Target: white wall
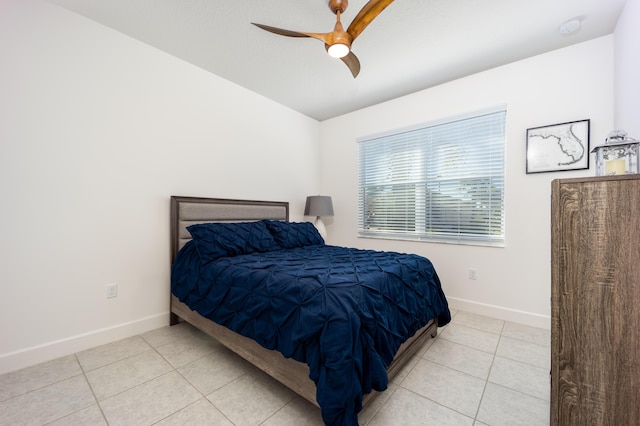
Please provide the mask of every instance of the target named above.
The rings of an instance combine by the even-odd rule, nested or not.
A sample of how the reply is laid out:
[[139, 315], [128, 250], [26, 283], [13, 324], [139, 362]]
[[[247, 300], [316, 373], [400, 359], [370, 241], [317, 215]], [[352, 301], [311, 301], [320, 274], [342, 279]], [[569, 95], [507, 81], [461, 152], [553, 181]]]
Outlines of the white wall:
[[[548, 328], [550, 287], [550, 180], [592, 174], [594, 170], [525, 175], [525, 128], [590, 117], [592, 146], [599, 144], [613, 127], [614, 51], [616, 56], [616, 125], [638, 138], [638, 81], [633, 71], [638, 68], [637, 31], [632, 23], [639, 17], [637, 0], [629, 0], [614, 35], [488, 71], [321, 123], [317, 122], [111, 30], [40, 0], [2, 0], [0, 7], [0, 219], [0, 373], [15, 369], [167, 324], [169, 286], [168, 199], [171, 194], [291, 201], [292, 220], [301, 220], [305, 195], [313, 193], [332, 195], [337, 216], [326, 218], [330, 244], [421, 253], [434, 261], [452, 306]], [[493, 248], [357, 239], [357, 138], [501, 104], [508, 105], [507, 152], [507, 247]], [[118, 283], [119, 297], [105, 300], [105, 284]], [[467, 280], [467, 268], [478, 269], [478, 281]]]
[[615, 38], [615, 128], [626, 130], [629, 136], [640, 140], [640, 47], [640, 30], [638, 26], [640, 19], [640, 0], [627, 0], [614, 34]]
[[[291, 219], [301, 220], [305, 196], [318, 190], [320, 177], [317, 163], [319, 123], [213, 75], [56, 6], [35, 0], [3, 0], [0, 6], [0, 212], [0, 373], [168, 324], [169, 276], [169, 195], [184, 195], [291, 201]], [[118, 298], [106, 300], [104, 287], [109, 283], [118, 283]]]
[[[538, 326], [550, 328], [550, 184], [553, 179], [595, 174], [593, 161], [589, 170], [526, 175], [525, 170], [526, 128], [584, 119], [591, 119], [591, 145], [602, 143], [613, 125], [613, 35], [507, 65], [352, 113], [321, 123], [322, 162], [321, 167], [321, 191], [333, 197], [335, 216], [327, 221], [328, 243], [357, 247], [418, 253], [429, 257], [435, 264], [452, 307]], [[357, 238], [358, 163], [356, 138], [471, 112], [497, 105], [507, 105], [506, 180], [506, 248], [494, 248]], [[468, 268], [477, 268], [477, 281], [468, 280]]]

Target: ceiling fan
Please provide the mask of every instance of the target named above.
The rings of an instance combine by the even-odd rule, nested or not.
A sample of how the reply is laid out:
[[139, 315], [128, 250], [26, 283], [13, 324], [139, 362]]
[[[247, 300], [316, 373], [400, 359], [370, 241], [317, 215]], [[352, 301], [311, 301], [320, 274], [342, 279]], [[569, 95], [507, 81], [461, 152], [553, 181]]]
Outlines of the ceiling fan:
[[351, 23], [346, 31], [340, 21], [340, 16], [346, 9], [348, 5], [348, 0], [329, 0], [329, 7], [333, 13], [338, 17], [333, 31], [328, 33], [322, 33], [300, 32], [283, 29], [256, 23], [251, 23], [267, 31], [280, 35], [292, 37], [309, 37], [317, 39], [323, 42], [327, 51], [330, 56], [341, 59], [349, 68], [354, 78], [360, 73], [360, 63], [358, 59], [351, 50], [351, 46], [354, 41], [362, 32], [393, 0], [369, 0], [359, 12]]

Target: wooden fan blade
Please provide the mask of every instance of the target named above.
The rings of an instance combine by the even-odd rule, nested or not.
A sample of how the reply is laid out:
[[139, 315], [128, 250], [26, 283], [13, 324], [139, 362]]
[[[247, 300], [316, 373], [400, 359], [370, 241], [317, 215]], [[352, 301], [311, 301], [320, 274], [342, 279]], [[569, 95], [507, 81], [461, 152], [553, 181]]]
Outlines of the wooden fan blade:
[[264, 30], [280, 35], [291, 37], [311, 37], [304, 33], [283, 29], [279, 28], [256, 23], [251, 23], [254, 25]]
[[350, 52], [348, 55], [340, 59], [349, 67], [349, 68], [354, 78], [356, 78], [358, 75], [360, 71], [360, 63], [358, 59], [353, 53], [354, 52]]
[[[358, 59], [351, 50], [346, 56], [340, 58], [349, 68], [354, 78], [356, 78], [359, 73], [361, 68], [360, 63]], [[327, 44], [325, 44], [325, 48], [328, 52], [330, 46]]]
[[308, 37], [316, 39], [326, 43], [330, 40], [330, 35], [333, 33], [320, 33], [300, 32], [288, 30], [257, 23], [251, 23], [254, 25], [264, 30], [280, 35], [291, 37]]
[[364, 30], [385, 8], [391, 4], [394, 0], [370, 0], [358, 13], [347, 29], [347, 31], [352, 37], [354, 41]]

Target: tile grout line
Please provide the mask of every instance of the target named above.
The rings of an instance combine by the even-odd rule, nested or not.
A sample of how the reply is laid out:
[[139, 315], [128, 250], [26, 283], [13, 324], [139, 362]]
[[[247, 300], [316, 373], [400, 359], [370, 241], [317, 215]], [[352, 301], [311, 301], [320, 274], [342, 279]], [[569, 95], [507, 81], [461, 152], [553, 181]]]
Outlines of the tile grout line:
[[[453, 340], [448, 339], [446, 335], [442, 339], [450, 343], [462, 346], [467, 348], [477, 350], [489, 354], [513, 361], [518, 362], [534, 367], [541, 368], [545, 368], [530, 362], [525, 361], [518, 359], [511, 358], [505, 355], [498, 355], [497, 350], [501, 341], [505, 338], [515, 340], [529, 344], [545, 349], [549, 349], [549, 347], [544, 345], [540, 345], [527, 340], [514, 338], [510, 336], [506, 336], [502, 334], [492, 333], [488, 332], [498, 337], [498, 342], [496, 348], [493, 352], [489, 352], [467, 344]], [[459, 324], [455, 324], [459, 327], [464, 327], [473, 330], [480, 331], [484, 331], [477, 329]]]
[[473, 419], [474, 423], [479, 422], [478, 417], [485, 395], [491, 373], [493, 369], [495, 360], [497, 355], [497, 351], [501, 340], [503, 336], [502, 334], [504, 330], [505, 323], [503, 323], [498, 339], [495, 350], [492, 355], [492, 361], [486, 379], [485, 378], [483, 389], [475, 415]]
[[[221, 410], [199, 389], [178, 369], [196, 362], [210, 355], [210, 353], [205, 355], [184, 365], [180, 367], [175, 367], [158, 351], [156, 347], [152, 345], [153, 349], [173, 368], [176, 373], [180, 375], [183, 379], [201, 395], [203, 399], [222, 415], [226, 419], [235, 426], [235, 423]], [[172, 413], [165, 417], [165, 419], [170, 417], [174, 415], [184, 409], [197, 403], [200, 399]], [[235, 380], [224, 385], [223, 387], [235, 381]], [[239, 376], [242, 377], [248, 373]], [[163, 419], [157, 422], [162, 421]]]
[[[404, 390], [420, 398], [424, 399], [461, 415], [473, 421], [475, 420], [468, 415], [454, 408], [449, 407], [439, 402], [417, 392], [409, 388], [402, 386], [402, 384], [407, 378], [412, 370], [416, 368], [419, 361], [418, 360], [409, 371], [407, 375], [402, 379], [398, 385], [398, 389], [402, 388]], [[449, 342], [446, 338], [442, 338], [440, 331], [428, 347], [420, 357], [420, 359], [443, 367], [474, 378], [480, 379], [467, 373], [426, 358], [425, 356], [440, 337], [441, 339]], [[378, 410], [376, 413], [388, 402], [388, 399]]]
[[[107, 425], [110, 425], [96, 395], [94, 389], [89, 380], [87, 376], [87, 373], [81, 363], [78, 357], [77, 353], [74, 353], [74, 357], [80, 368], [82, 372], [82, 375], [86, 383], [90, 390], [95, 401], [95, 403], [99, 410], [102, 417]], [[64, 417], [66, 417], [74, 413], [71, 413]], [[78, 410], [77, 412], [82, 410]]]
[[[81, 371], [79, 374], [73, 375], [39, 387], [30, 390], [24, 393], [5, 400], [6, 401], [32, 393], [61, 383], [78, 377], [82, 377], [87, 385], [94, 399], [96, 405], [100, 411], [102, 416], [108, 426], [108, 423], [92, 387], [87, 378], [86, 373], [79, 360], [76, 353], [69, 356], [73, 356]], [[42, 425], [52, 424], [86, 409], [90, 408], [93, 404], [86, 407], [80, 408], [74, 411], [67, 413], [60, 417], [47, 421]]]

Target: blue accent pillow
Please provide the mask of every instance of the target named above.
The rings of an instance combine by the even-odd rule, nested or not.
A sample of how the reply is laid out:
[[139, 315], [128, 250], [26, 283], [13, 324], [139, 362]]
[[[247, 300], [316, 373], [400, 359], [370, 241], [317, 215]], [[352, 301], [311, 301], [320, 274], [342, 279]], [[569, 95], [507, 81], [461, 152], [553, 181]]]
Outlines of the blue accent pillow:
[[293, 248], [314, 245], [324, 245], [325, 243], [323, 239], [318, 232], [315, 226], [310, 222], [295, 222], [273, 221], [266, 221], [266, 225], [271, 232], [278, 245], [283, 248]]
[[198, 251], [202, 262], [209, 262], [220, 257], [271, 251], [280, 249], [266, 225], [264, 221], [252, 222], [216, 223], [208, 223], [192, 225], [186, 228], [190, 233]]

